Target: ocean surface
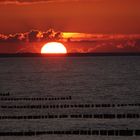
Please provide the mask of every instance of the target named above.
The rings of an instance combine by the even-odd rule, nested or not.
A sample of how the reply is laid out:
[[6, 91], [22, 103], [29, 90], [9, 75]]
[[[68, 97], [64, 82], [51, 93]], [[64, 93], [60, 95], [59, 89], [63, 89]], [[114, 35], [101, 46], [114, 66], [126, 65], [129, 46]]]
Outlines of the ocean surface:
[[[40, 57], [30, 58], [26, 57], [14, 58], [0, 58], [0, 132], [8, 136], [0, 136], [0, 140], [10, 139], [8, 140], [23, 139], [31, 140], [34, 139], [46, 139], [50, 140], [55, 139], [80, 139], [84, 140], [88, 139], [107, 140], [118, 139], [122, 140], [129, 139], [140, 139], [140, 136], [121, 136], [116, 136], [100, 135], [101, 131], [98, 135], [84, 134], [82, 136], [80, 131], [89, 130], [140, 130], [140, 56], [98, 56], [96, 57], [46, 57], [42, 58]], [[78, 131], [79, 135], [55, 134], [46, 134], [30, 136], [10, 136], [9, 132], [35, 132], [43, 132], [45, 131]]]

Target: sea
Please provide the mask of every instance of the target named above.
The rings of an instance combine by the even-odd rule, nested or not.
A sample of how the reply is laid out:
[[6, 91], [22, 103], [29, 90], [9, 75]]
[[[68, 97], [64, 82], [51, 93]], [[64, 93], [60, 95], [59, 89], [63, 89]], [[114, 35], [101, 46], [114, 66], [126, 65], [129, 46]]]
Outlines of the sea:
[[0, 140], [62, 140], [79, 140], [77, 139], [86, 140], [132, 140], [140, 140], [140, 56], [99, 56], [77, 57], [65, 57], [20, 57], [0, 58]]

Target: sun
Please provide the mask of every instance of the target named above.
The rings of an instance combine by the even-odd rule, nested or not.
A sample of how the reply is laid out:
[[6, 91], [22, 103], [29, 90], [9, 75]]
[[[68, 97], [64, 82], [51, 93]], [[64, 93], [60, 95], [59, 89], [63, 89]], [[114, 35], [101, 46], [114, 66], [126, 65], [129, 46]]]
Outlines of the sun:
[[50, 43], [46, 43], [41, 49], [41, 54], [55, 54], [53, 53], [57, 54], [60, 53], [58, 54], [62, 53], [60, 54], [66, 54], [67, 52], [66, 48], [62, 43], [56, 42], [48, 42]]

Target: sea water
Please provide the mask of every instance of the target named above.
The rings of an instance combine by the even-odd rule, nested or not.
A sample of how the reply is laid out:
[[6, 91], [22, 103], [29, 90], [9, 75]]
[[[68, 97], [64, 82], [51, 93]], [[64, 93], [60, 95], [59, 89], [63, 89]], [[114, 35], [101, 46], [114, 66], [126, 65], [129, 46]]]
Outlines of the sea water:
[[[40, 57], [30, 58], [26, 57], [16, 58], [0, 58], [0, 93], [9, 93], [9, 96], [0, 96], [1, 99], [0, 104], [0, 116], [41, 116], [56, 115], [60, 117], [57, 118], [49, 119], [41, 119], [43, 118], [35, 119], [0, 119], [0, 132], [13, 132], [36, 131], [56, 131], [60, 130], [64, 131], [83, 130], [115, 130], [140, 129], [140, 122], [139, 118], [131, 117], [133, 118], [127, 118], [127, 114], [140, 114], [140, 105], [139, 107], [140, 99], [140, 56], [99, 56], [97, 57]], [[65, 138], [74, 139], [94, 139], [92, 138], [101, 139], [114, 139], [114, 137], [100, 136], [84, 136], [50, 135], [46, 138], [53, 139], [67, 139]], [[103, 116], [100, 118], [99, 116], [90, 118], [86, 117], [84, 119], [83, 115], [93, 115], [106, 114], [112, 114], [116, 115], [124, 113], [125, 117], [120, 119], [116, 117], [112, 119], [111, 118], [107, 119]], [[33, 136], [19, 137], [22, 139], [45, 139], [45, 135], [38, 137]], [[80, 118], [72, 118], [71, 115], [77, 114], [83, 116]], [[34, 105], [39, 105], [42, 107], [35, 108], [37, 107], [30, 108]], [[69, 115], [65, 118], [61, 118], [60, 115]], [[15, 139], [16, 137], [9, 136], [8, 139]], [[43, 105], [50, 107], [43, 108]], [[110, 105], [105, 108], [104, 105]], [[21, 98], [18, 101], [17, 98]], [[70, 105], [65, 107], [64, 105]], [[78, 105], [84, 105], [81, 107]], [[131, 136], [129, 139], [133, 139]]]

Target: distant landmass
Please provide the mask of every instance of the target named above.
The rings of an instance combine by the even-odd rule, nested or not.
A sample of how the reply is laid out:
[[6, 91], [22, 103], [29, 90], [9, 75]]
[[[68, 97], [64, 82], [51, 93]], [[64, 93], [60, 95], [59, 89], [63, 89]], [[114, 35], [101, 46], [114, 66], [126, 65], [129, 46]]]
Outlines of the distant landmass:
[[126, 53], [119, 53], [114, 52], [110, 53], [75, 53], [59, 54], [49, 54], [33, 53], [12, 53], [14, 54], [8, 53], [2, 53], [1, 52], [0, 57], [74, 57], [72, 56], [77, 57], [81, 57], [96, 56], [140, 56], [140, 52]]

